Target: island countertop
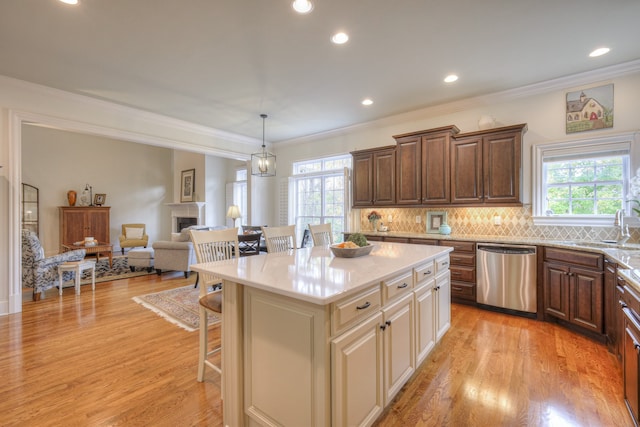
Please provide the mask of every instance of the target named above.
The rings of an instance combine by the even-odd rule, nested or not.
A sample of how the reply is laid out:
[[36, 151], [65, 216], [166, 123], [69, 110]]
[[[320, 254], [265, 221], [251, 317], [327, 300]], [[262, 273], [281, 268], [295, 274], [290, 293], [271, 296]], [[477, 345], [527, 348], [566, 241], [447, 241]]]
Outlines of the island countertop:
[[219, 277], [233, 282], [320, 305], [325, 305], [407, 270], [452, 251], [450, 247], [381, 242], [372, 242], [374, 247], [370, 255], [354, 258], [340, 258], [333, 255], [328, 246], [305, 248], [279, 253], [237, 258], [231, 260], [191, 265], [192, 270], [202, 273], [212, 273]]

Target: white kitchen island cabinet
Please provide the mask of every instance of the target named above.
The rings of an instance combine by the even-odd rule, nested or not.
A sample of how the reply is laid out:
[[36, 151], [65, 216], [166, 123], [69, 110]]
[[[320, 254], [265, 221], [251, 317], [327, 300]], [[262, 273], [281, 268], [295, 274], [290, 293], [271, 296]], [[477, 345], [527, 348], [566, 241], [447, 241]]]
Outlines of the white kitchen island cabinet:
[[371, 254], [356, 258], [335, 258], [328, 247], [316, 247], [218, 262], [192, 265], [194, 271], [212, 273], [223, 279], [222, 352], [223, 367], [222, 386], [224, 426], [332, 426], [371, 425], [433, 347], [434, 343], [425, 343], [425, 337], [439, 337], [448, 329], [449, 301], [443, 298], [423, 299], [424, 289], [448, 291], [449, 275], [448, 266], [450, 247], [445, 247], [376, 242]]

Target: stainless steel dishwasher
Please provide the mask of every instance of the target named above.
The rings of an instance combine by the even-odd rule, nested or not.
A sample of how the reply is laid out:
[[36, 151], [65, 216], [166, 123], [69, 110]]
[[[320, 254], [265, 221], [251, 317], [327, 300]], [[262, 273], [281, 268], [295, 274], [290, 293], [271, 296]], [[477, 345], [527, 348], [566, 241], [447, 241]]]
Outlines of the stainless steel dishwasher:
[[530, 246], [486, 243], [477, 243], [477, 302], [484, 305], [522, 312], [531, 313], [536, 313], [537, 309], [536, 288], [536, 246]]

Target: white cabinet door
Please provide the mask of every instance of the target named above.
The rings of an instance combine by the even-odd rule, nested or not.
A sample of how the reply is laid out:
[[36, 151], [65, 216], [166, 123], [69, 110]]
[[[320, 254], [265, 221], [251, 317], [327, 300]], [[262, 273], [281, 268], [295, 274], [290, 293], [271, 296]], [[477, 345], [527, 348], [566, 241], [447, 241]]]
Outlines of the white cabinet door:
[[436, 278], [437, 306], [437, 328], [436, 341], [439, 341], [449, 328], [451, 319], [451, 294], [450, 273], [447, 271], [446, 273]]
[[435, 284], [435, 280], [431, 280], [428, 284], [422, 286], [415, 291], [415, 316], [416, 320], [415, 324], [416, 334], [416, 366], [420, 365], [435, 346], [436, 340], [435, 318], [436, 314], [436, 295], [434, 290]]
[[382, 312], [374, 316], [335, 338], [331, 342], [332, 374], [332, 386], [333, 426], [367, 426], [372, 424], [384, 408], [383, 384], [382, 346], [383, 332], [381, 328], [382, 322]]
[[389, 403], [396, 394], [415, 371], [414, 328], [414, 297], [411, 293], [383, 310], [384, 330], [383, 334], [384, 352], [384, 378], [385, 404]]

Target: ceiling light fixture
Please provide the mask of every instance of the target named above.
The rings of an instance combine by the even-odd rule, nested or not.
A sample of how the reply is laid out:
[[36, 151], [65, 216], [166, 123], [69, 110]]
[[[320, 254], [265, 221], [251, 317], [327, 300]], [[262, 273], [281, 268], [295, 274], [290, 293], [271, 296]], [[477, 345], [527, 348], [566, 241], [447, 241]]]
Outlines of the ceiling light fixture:
[[371, 99], [367, 98], [362, 101], [362, 105], [367, 106], [369, 106], [373, 104], [373, 101]]
[[313, 10], [313, 5], [310, 1], [306, 0], [295, 0], [292, 4], [293, 9], [297, 12], [301, 14], [305, 14], [311, 12], [312, 8]]
[[606, 54], [610, 51], [610, 49], [606, 47], [604, 47], [596, 49], [589, 54], [590, 57], [597, 57]]
[[276, 156], [273, 154], [266, 151], [265, 142], [265, 119], [268, 117], [265, 113], [260, 115], [263, 121], [262, 150], [251, 155], [251, 174], [255, 176], [267, 177], [276, 175]]
[[74, 5], [78, 4], [78, 0], [58, 0], [60, 1], [67, 4]]
[[332, 42], [336, 44], [342, 44], [346, 43], [349, 39], [348, 35], [346, 33], [342, 32], [338, 32], [331, 37]]
[[450, 83], [454, 82], [458, 80], [458, 76], [454, 74], [449, 74], [451, 75], [446, 76], [443, 82]]

